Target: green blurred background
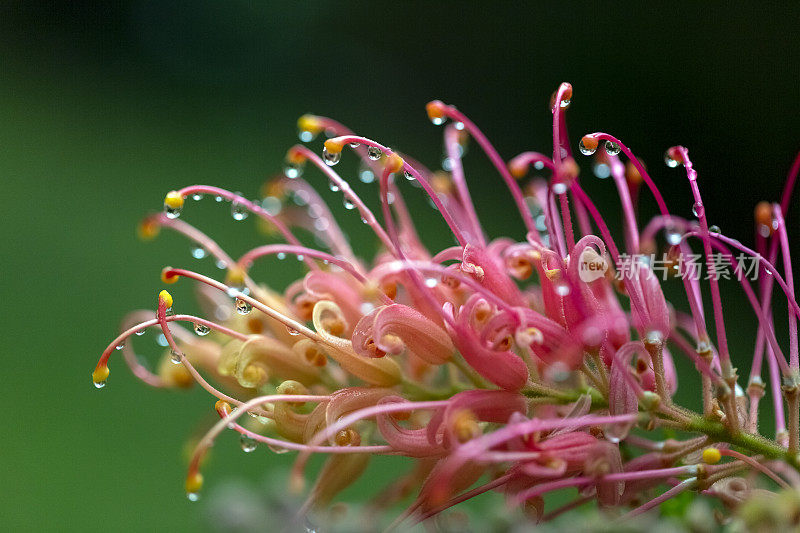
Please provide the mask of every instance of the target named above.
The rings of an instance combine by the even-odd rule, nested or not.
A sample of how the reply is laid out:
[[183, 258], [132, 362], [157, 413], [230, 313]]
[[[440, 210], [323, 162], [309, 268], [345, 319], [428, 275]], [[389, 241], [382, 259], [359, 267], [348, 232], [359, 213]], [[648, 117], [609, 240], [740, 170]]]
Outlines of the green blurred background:
[[[113, 358], [108, 388], [95, 391], [88, 377], [103, 348], [116, 334], [119, 320], [130, 309], [153, 307], [163, 265], [187, 265], [214, 274], [212, 263], [192, 260], [187, 242], [168, 232], [150, 244], [136, 240], [135, 226], [143, 214], [159, 209], [165, 191], [194, 183], [214, 184], [255, 196], [264, 180], [281, 169], [284, 151], [296, 141], [295, 119], [306, 111], [335, 117], [357, 131], [413, 154], [433, 168], [441, 157], [440, 131], [428, 122], [422, 106], [435, 97], [456, 105], [481, 125], [506, 159], [527, 149], [550, 150], [548, 99], [560, 82], [569, 80], [576, 90], [568, 117], [573, 138], [600, 129], [619, 136], [648, 163], [676, 213], [690, 216], [691, 199], [684, 176], [660, 163], [664, 149], [678, 142], [689, 147], [700, 175], [709, 218], [728, 234], [752, 243], [752, 207], [761, 199], [776, 199], [798, 143], [797, 120], [800, 115], [800, 53], [795, 41], [800, 12], [796, 7], [732, 7], [721, 3], [611, 8], [609, 3], [344, 3], [336, 2], [284, 3], [189, 1], [88, 2], [0, 2], [0, 180], [4, 197], [2, 216], [2, 389], [5, 401], [0, 460], [0, 529], [123, 530], [203, 528], [206, 503], [191, 504], [183, 497], [183, 444], [213, 423], [210, 398], [199, 391], [178, 393], [152, 390], [134, 379], [118, 356]], [[488, 231], [493, 235], [524, 236], [506, 193], [480, 153], [473, 148], [464, 162]], [[287, 461], [262, 451], [244, 456], [228, 435], [216, 447], [205, 473], [209, 490], [243, 478], [255, 495], [264, 484], [269, 467]], [[184, 217], [215, 237], [235, 257], [263, 240], [252, 221], [233, 222], [227, 209], [208, 200], [186, 208]], [[735, 286], [726, 286], [726, 311], [734, 329], [734, 355], [740, 363], [750, 357], [754, 322]], [[408, 200], [425, 223], [424, 237], [435, 248], [451, 243], [443, 227], [415, 189]], [[369, 257], [375, 246], [367, 230], [325, 190], [357, 248]], [[586, 187], [614, 219], [612, 184], [592, 179], [583, 161]], [[279, 288], [301, 271], [265, 262], [259, 274]], [[137, 342], [137, 350], [154, 362], [159, 352], [150, 333]], [[190, 306], [191, 286], [182, 283], [171, 289], [177, 301]], [[696, 380], [684, 377], [681, 396], [697, 401]], [[360, 184], [357, 189], [375, 205], [375, 188]], [[345, 159], [340, 168], [353, 175], [356, 164]], [[789, 214], [790, 228], [798, 228], [799, 212]]]

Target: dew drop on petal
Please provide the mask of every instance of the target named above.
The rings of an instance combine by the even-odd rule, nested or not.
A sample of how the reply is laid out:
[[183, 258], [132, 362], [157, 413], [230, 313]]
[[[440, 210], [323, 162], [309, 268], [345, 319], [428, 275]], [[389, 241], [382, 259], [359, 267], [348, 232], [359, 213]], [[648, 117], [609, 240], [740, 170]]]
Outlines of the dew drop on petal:
[[579, 143], [579, 151], [584, 155], [591, 155], [595, 153], [596, 149], [596, 147], [594, 148], [590, 148], [586, 147], [582, 139]]
[[619, 144], [606, 139], [605, 145], [605, 149], [608, 155], [615, 156], [619, 154], [621, 149]]
[[249, 314], [252, 310], [251, 304], [244, 300], [240, 298], [236, 298], [235, 306], [237, 312], [241, 315], [245, 315]]
[[245, 453], [250, 453], [256, 450], [258, 444], [256, 440], [246, 434], [242, 434], [240, 438], [240, 442], [241, 448]]
[[341, 158], [341, 152], [331, 152], [326, 149], [328, 148], [323, 148], [322, 157], [325, 163], [329, 166], [334, 166], [340, 162]]
[[211, 331], [209, 327], [204, 324], [198, 323], [197, 322], [194, 326], [194, 330], [197, 335], [199, 336], [203, 336], [208, 335]]
[[568, 283], [562, 281], [555, 284], [555, 293], [562, 297], [569, 295], [570, 291], [570, 287]]
[[374, 160], [379, 160], [382, 156], [383, 155], [381, 149], [377, 147], [371, 146], [369, 146], [367, 151], [369, 159]]

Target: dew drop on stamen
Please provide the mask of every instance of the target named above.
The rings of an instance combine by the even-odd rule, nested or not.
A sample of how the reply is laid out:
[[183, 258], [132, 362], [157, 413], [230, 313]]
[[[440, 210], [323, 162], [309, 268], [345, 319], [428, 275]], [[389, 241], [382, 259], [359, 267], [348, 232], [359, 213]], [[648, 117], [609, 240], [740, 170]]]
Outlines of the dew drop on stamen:
[[356, 148], [360, 146], [360, 143], [358, 142], [351, 142], [350, 145], [351, 148]]
[[720, 227], [716, 225], [713, 225], [708, 228], [708, 230], [709, 232], [715, 234], [719, 234], [722, 232], [721, 231]]
[[162, 333], [157, 337], [156, 342], [159, 346], [165, 347], [169, 344], [164, 334]]
[[257, 447], [257, 441], [245, 434], [241, 434], [240, 441], [241, 448], [245, 453], [249, 453], [255, 451]]
[[219, 203], [223, 201], [223, 197], [221, 196], [216, 196], [215, 199], [215, 201]]
[[408, 171], [404, 171], [404, 175], [407, 181], [413, 181], [416, 179], [413, 174], [412, 174]]
[[234, 201], [231, 206], [231, 213], [234, 220], [239, 221], [243, 220], [247, 218], [249, 214], [249, 212], [245, 205]]
[[304, 261], [304, 255], [300, 254], [298, 255], [296, 255], [296, 257], [297, 261], [301, 262]]
[[181, 353], [173, 349], [171, 350], [170, 351], [170, 361], [174, 364], [180, 364], [181, 362]]
[[203, 199], [204, 195], [200, 193], [196, 193], [192, 195], [192, 199], [196, 201], [199, 201]]
[[349, 199], [346, 196], [343, 200], [343, 205], [345, 209], [350, 210], [354, 209], [355, 207], [354, 203]]
[[276, 256], [278, 260], [284, 260], [286, 257], [286, 253], [282, 252], [279, 252]]
[[611, 175], [611, 171], [610, 166], [604, 163], [601, 163], [593, 165], [593, 172], [596, 177], [602, 179], [606, 179]]
[[433, 125], [439, 126], [445, 123], [445, 118], [443, 117], [431, 117], [431, 121]]
[[704, 213], [704, 207], [702, 203], [700, 202], [695, 202], [693, 205], [692, 209], [692, 213], [693, 213], [695, 217], [701, 217]]
[[534, 169], [539, 170], [541, 170], [545, 167], [544, 162], [536, 160], [533, 164]]
[[146, 329], [140, 329], [142, 330], [137, 330], [135, 333], [135, 335], [140, 336], [144, 335], [146, 333]]
[[436, 286], [437, 284], [437, 280], [434, 278], [427, 278], [425, 281], [425, 285], [430, 288], [432, 288]]
[[188, 492], [186, 495], [188, 500], [192, 502], [194, 502], [198, 501], [200, 497], [199, 493], [193, 492]]
[[124, 347], [124, 343], [121, 343], [114, 348], [117, 350], [122, 350]]
[[452, 171], [453, 166], [453, 162], [451, 158], [447, 157], [443, 159], [441, 164], [441, 168], [446, 171]]
[[334, 166], [340, 162], [341, 158], [341, 152], [331, 152], [326, 149], [328, 148], [323, 148], [322, 156], [325, 163], [329, 166]]
[[276, 446], [271, 444], [267, 444], [268, 447], [273, 453], [278, 454], [284, 454], [289, 452], [290, 450], [287, 448]]
[[205, 336], [209, 334], [211, 330], [208, 326], [205, 325], [200, 323], [196, 323], [194, 326], [194, 332], [199, 336]]
[[596, 147], [594, 148], [590, 148], [586, 147], [582, 139], [579, 143], [579, 151], [584, 155], [591, 155], [595, 153], [596, 149]]
[[196, 259], [203, 259], [206, 255], [206, 250], [202, 247], [193, 247], [191, 250], [191, 255]]
[[332, 181], [330, 181], [329, 184], [329, 189], [333, 192], [337, 192], [341, 189], [340, 188], [337, 184]]
[[374, 161], [379, 160], [382, 156], [383, 155], [381, 149], [377, 147], [372, 146], [368, 147], [368, 148], [367, 152], [369, 159]]
[[226, 269], [227, 267], [227, 266], [226, 262], [222, 260], [218, 260], [215, 264], [218, 269]]
[[296, 336], [300, 334], [300, 332], [292, 327], [286, 326], [287, 332], [290, 334], [288, 335]]
[[284, 168], [284, 175], [290, 179], [294, 179], [300, 177], [302, 173], [301, 166], [293, 163], [288, 163]]
[[678, 245], [681, 241], [682, 237], [681, 233], [673, 228], [671, 229], [667, 229], [665, 235], [667, 243], [673, 246]]
[[282, 208], [282, 204], [281, 200], [276, 197], [272, 196], [268, 196], [263, 199], [261, 203], [262, 209], [272, 216], [277, 216], [281, 212]]
[[100, 389], [104, 388], [106, 384], [106, 382], [104, 381], [97, 381], [93, 382], [95, 388]]
[[558, 195], [563, 194], [567, 191], [567, 187], [566, 184], [562, 183], [555, 183], [552, 187], [553, 192]]
[[164, 212], [168, 219], [176, 219], [180, 216], [182, 208], [175, 208], [167, 206], [164, 207]]
[[370, 183], [374, 182], [375, 178], [374, 173], [368, 168], [362, 168], [359, 173], [359, 178], [362, 183]]
[[619, 144], [613, 142], [609, 140], [606, 140], [605, 145], [605, 149], [608, 155], [615, 156], [619, 154], [621, 149]]
[[237, 298], [235, 304], [237, 312], [241, 315], [245, 315], [249, 314], [252, 310], [251, 304], [240, 298]]
[[666, 165], [670, 168], [675, 168], [679, 165], [679, 161], [678, 161], [671, 156], [669, 150], [665, 152], [664, 157], [664, 161]]
[[301, 141], [305, 143], [312, 141], [316, 136], [315, 134], [310, 131], [306, 130], [301, 130], [298, 132], [298, 136]]

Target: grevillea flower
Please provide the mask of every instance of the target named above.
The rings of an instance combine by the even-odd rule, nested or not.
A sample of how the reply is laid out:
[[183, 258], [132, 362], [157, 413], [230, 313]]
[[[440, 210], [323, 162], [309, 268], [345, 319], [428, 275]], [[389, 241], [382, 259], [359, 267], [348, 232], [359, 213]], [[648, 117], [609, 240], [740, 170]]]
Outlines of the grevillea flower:
[[[701, 182], [684, 147], [667, 149], [667, 167], [683, 167], [695, 202], [689, 220], [671, 212], [645, 166], [621, 140], [603, 132], [582, 136], [579, 152], [594, 157], [594, 173], [612, 179], [621, 203], [622, 239], [612, 236], [605, 219], [582, 187], [564, 119], [573, 88], [565, 82], [552, 97], [552, 156], [527, 151], [506, 163], [477, 126], [456, 108], [436, 100], [426, 106], [431, 122], [444, 126], [445, 171], [433, 172], [406, 155], [355, 133], [329, 118], [307, 115], [298, 120], [302, 140], [309, 143], [323, 130], [328, 137], [320, 156], [302, 143], [289, 149], [283, 176], [266, 183], [257, 202], [214, 186], [196, 185], [167, 193], [163, 212], [145, 218], [140, 234], [150, 239], [163, 227], [183, 234], [227, 271], [223, 281], [183, 268], [164, 268], [161, 281], [169, 285], [183, 278], [196, 285], [201, 307], [211, 319], [185, 314], [165, 289], [159, 294], [155, 311], [136, 311], [123, 321], [123, 331], [104, 351], [91, 377], [98, 388], [107, 383], [110, 357], [118, 348], [136, 376], [153, 387], [188, 387], [196, 383], [210, 393], [220, 419], [197, 445], [189, 466], [185, 491], [195, 500], [202, 486], [201, 459], [222, 430], [237, 431], [247, 452], [264, 442], [271, 449], [298, 453], [287, 485], [295, 492], [304, 491], [304, 468], [312, 454], [330, 455], [295, 518], [322, 513], [339, 492], [362, 475], [372, 455], [401, 455], [416, 466], [375, 496], [373, 510], [407, 506], [390, 527], [426, 520], [478, 494], [494, 490], [525, 510], [529, 520], [547, 520], [590, 500], [611, 516], [636, 516], [683, 492], [696, 491], [736, 509], [754, 494], [800, 486], [800, 377], [797, 330], [800, 309], [795, 298], [785, 216], [800, 164], [796, 158], [780, 203], [763, 203], [756, 207], [756, 245], [753, 250], [709, 225], [700, 191]], [[489, 238], [479, 221], [461, 164], [469, 138], [488, 156], [518, 210], [526, 239]], [[208, 236], [179, 217], [188, 201], [205, 195], [228, 203], [236, 220], [255, 214], [279, 243], [258, 246], [235, 260]], [[729, 265], [751, 304], [759, 327], [748, 381], [742, 388], [727, 341], [719, 273]], [[356, 251], [304, 174], [342, 194], [346, 211], [356, 210], [381, 246], [372, 262]], [[411, 192], [425, 195], [453, 234], [456, 245], [435, 252], [426, 248], [403, 198]], [[250, 277], [252, 264], [265, 256], [297, 257], [308, 273], [281, 292]], [[377, 184], [380, 210], [377, 216], [334, 169], [347, 150], [361, 161], [360, 181]], [[153, 373], [133, 353], [133, 339], [148, 328], [159, 329], [167, 352]], [[673, 403], [678, 384], [674, 358], [697, 371], [697, 380], [682, 383], [703, 397], [701, 414]], [[784, 355], [772, 317], [772, 294], [776, 282], [789, 305], [788, 356]], [[767, 388], [772, 396], [776, 423], [774, 432], [758, 433], [759, 403]], [[637, 208], [640, 193], [653, 195], [660, 213], [640, 230]], [[568, 505], [551, 510], [543, 496], [563, 488], [571, 492]], [[668, 303], [661, 288], [667, 282], [683, 288], [683, 297]], [[745, 275], [742, 258], [757, 259], [755, 284]], [[691, 257], [701, 257], [707, 276], [691, 276]], [[707, 283], [712, 306], [706, 309], [701, 291]], [[661, 427], [673, 432], [674, 439], [660, 440]], [[314, 247], [303, 243], [298, 235], [316, 238]], [[761, 378], [765, 359], [769, 379]], [[526, 178], [532, 167], [539, 177]]]

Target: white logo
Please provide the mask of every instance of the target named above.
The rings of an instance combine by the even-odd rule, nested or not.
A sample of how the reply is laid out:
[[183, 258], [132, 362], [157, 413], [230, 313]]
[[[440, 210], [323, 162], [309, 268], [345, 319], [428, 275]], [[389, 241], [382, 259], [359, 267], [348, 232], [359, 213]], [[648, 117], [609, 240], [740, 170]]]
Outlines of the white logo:
[[588, 247], [584, 249], [579, 258], [579, 278], [583, 281], [588, 283], [604, 277], [608, 268], [608, 264], [604, 257], [600, 256], [593, 248]]

